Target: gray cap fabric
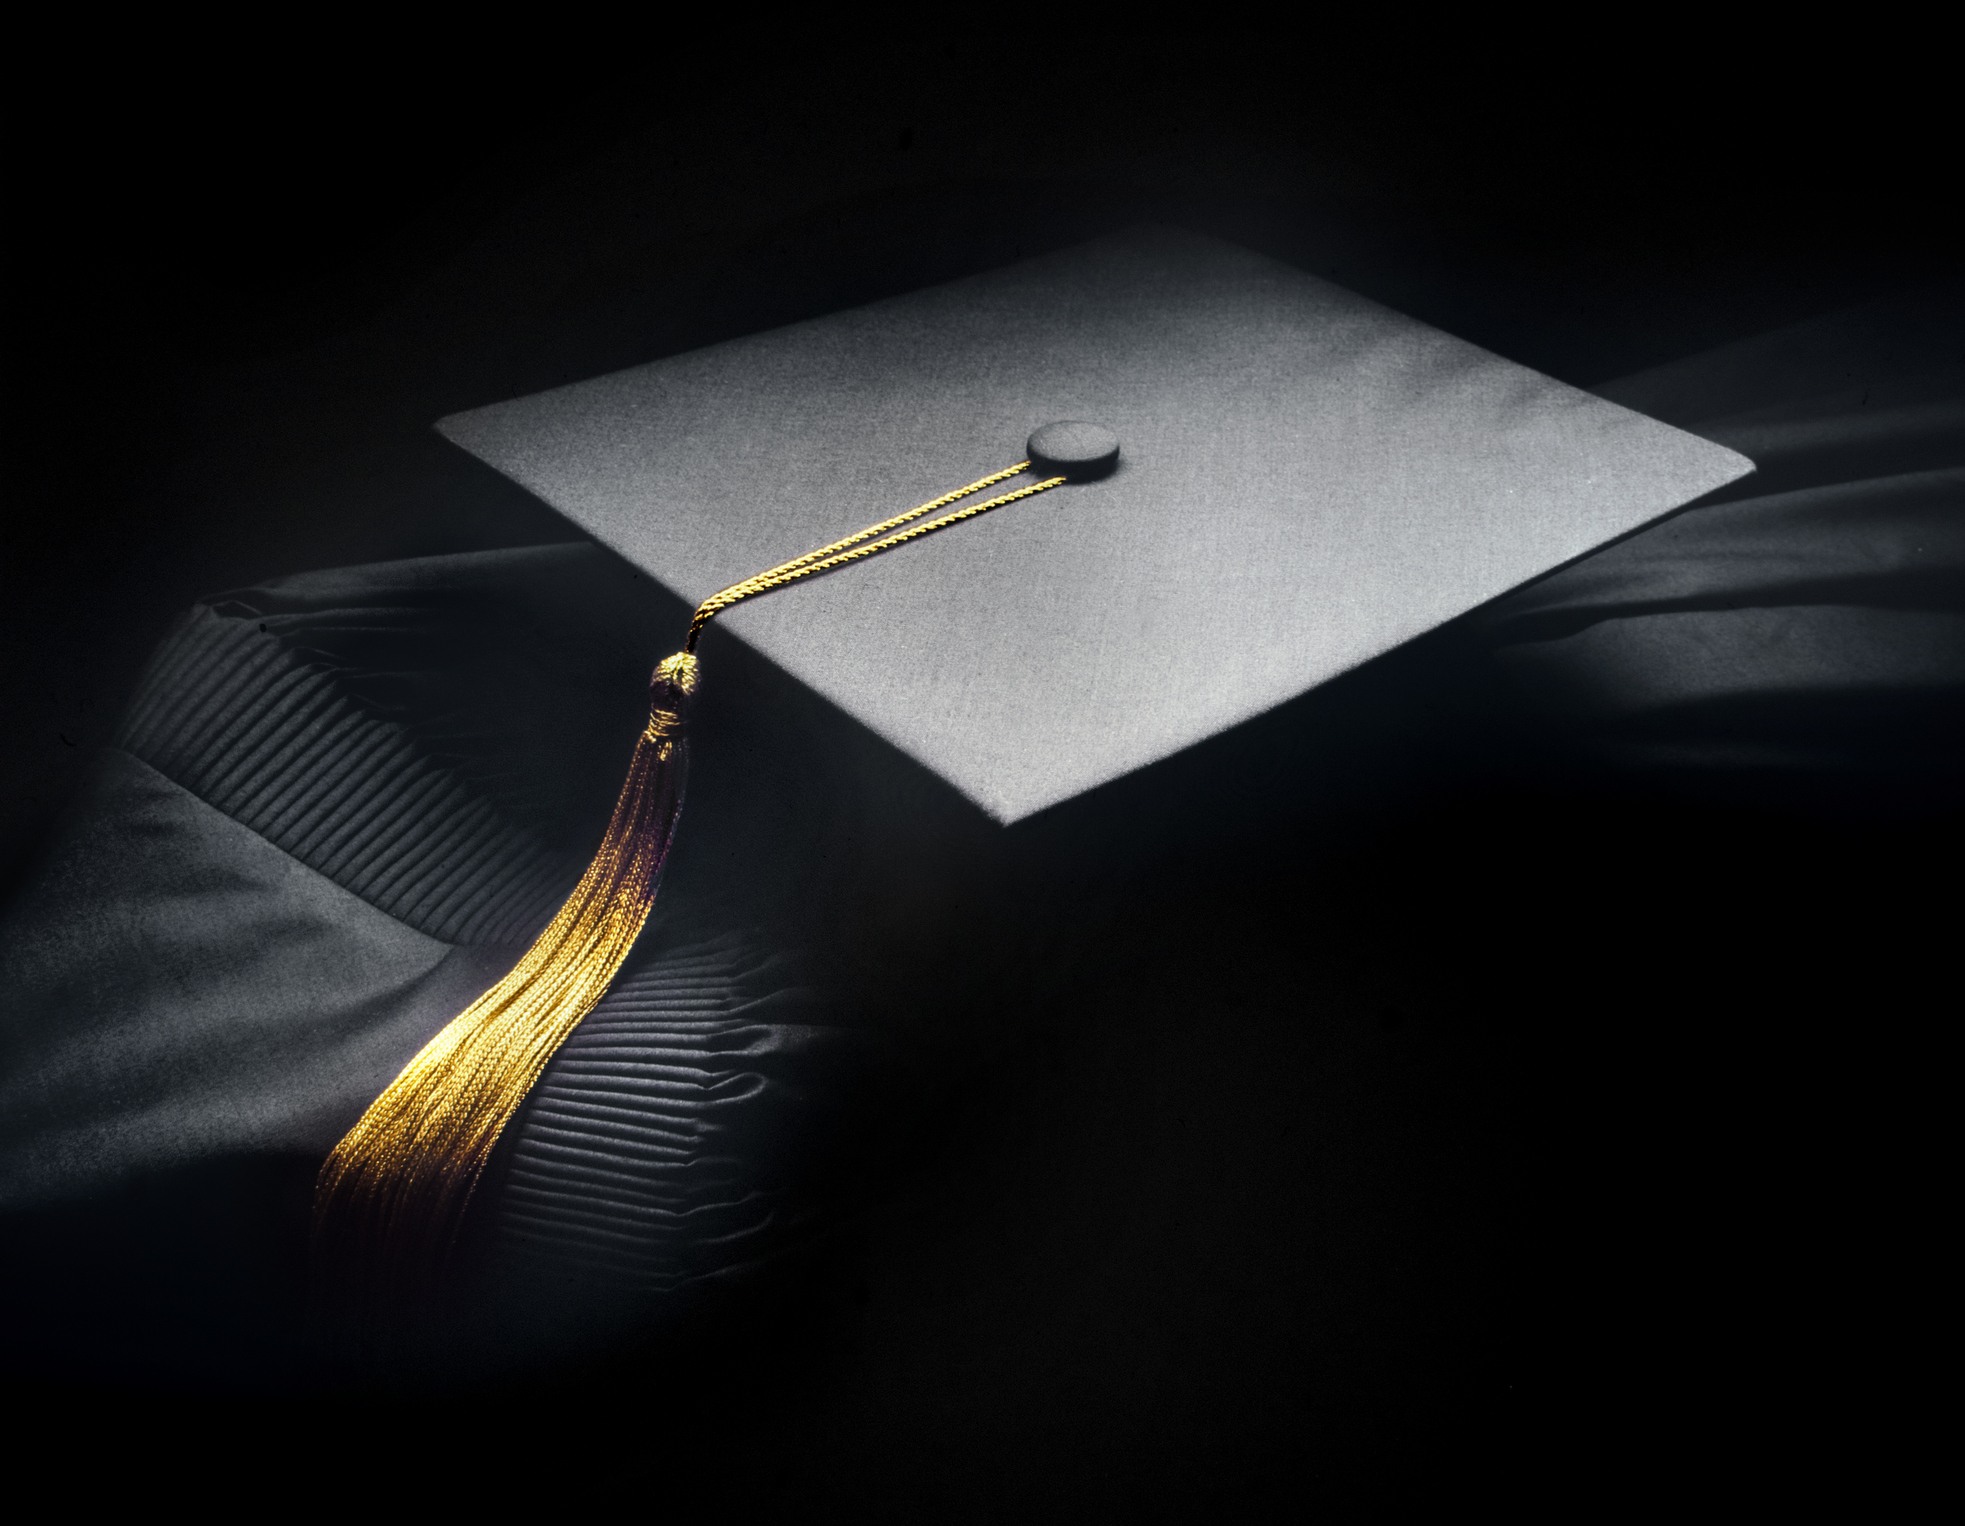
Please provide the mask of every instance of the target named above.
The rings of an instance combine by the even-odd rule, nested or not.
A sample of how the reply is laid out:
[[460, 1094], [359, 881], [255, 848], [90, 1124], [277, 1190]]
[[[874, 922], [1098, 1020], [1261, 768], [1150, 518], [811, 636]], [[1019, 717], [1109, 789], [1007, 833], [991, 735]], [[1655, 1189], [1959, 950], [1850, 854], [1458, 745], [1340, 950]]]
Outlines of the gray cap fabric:
[[1231, 727], [1753, 469], [1744, 457], [1535, 373], [1332, 285], [1238, 247], [1185, 232], [1147, 227], [979, 276], [445, 419], [437, 427], [693, 604], [753, 573], [1019, 461], [1032, 430], [1055, 420], [1094, 421], [1120, 438], [1118, 469], [1100, 480], [1071, 483], [867, 561], [739, 606], [718, 623], [960, 790], [999, 822], [1017, 821]]

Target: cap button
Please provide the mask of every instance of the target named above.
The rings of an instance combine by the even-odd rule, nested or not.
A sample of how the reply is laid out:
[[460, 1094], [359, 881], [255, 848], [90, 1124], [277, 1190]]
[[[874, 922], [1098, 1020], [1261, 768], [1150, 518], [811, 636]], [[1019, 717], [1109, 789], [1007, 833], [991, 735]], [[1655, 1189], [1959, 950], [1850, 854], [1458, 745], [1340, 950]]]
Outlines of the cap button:
[[1048, 423], [1032, 433], [1027, 442], [1027, 456], [1035, 469], [1048, 475], [1061, 475], [1072, 481], [1090, 480], [1109, 474], [1116, 466], [1121, 446], [1117, 436], [1109, 430], [1095, 423], [1068, 420]]

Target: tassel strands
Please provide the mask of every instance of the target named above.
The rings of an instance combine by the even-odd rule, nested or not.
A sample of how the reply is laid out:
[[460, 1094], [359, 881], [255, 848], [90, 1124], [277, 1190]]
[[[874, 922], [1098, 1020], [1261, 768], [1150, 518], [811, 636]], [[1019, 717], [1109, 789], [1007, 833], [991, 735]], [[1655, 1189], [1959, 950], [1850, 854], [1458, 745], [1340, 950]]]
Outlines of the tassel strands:
[[497, 1141], [554, 1051], [603, 996], [647, 921], [681, 810], [687, 769], [686, 709], [697, 682], [697, 659], [681, 652], [661, 663], [651, 682], [651, 713], [599, 850], [572, 894], [512, 971], [428, 1042], [333, 1150], [317, 1178], [314, 1206], [316, 1260], [333, 1264], [338, 1278], [415, 1301], [436, 1290], [468, 1203]]

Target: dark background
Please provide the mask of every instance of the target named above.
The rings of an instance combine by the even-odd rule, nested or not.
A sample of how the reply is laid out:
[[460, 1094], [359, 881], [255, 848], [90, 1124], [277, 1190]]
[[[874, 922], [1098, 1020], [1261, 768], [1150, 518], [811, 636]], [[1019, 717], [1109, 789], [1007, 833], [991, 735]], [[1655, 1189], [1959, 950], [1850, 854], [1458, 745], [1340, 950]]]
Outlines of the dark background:
[[[1932, 1087], [1941, 927], [1929, 877], [1956, 830], [1817, 822], [1630, 800], [1524, 797], [1384, 827], [1263, 914], [1269, 956], [1207, 987], [1244, 1020], [1197, 1042], [1181, 978], [1088, 972], [1082, 1016], [973, 1089], [849, 1251], [639, 1363], [384, 1415], [440, 1452], [479, 1481], [519, 1436], [544, 1448], [521, 1472], [562, 1491], [804, 1514], [1194, 1516], [1281, 1495], [1349, 1518], [1422, 1495], [1589, 1513], [1656, 1491], [1876, 1484], [1920, 1448], [1918, 1411], [1896, 1401], [1923, 1362], [1921, 1304], [1934, 1253], [1919, 1202], [1941, 1134]], [[235, 39], [158, 38], [156, 54], [61, 50], [12, 140], [8, 382], [0, 873], [9, 885], [32, 855], [174, 613], [205, 593], [311, 567], [569, 537], [563, 522], [432, 435], [439, 415], [982, 268], [1148, 216], [1259, 247], [1581, 386], [1958, 272], [1950, 226], [1957, 144], [1924, 37], [1850, 34], [1806, 46], [1625, 32], [1435, 36], [1337, 29], [1311, 15], [1292, 38], [976, 31], [904, 42], [757, 35], [635, 48], [605, 37], [549, 38], [524, 58], [410, 50], [398, 39], [308, 37], [242, 63]], [[97, 1437], [166, 1494], [197, 1474], [190, 1436], [220, 1429], [269, 1465], [334, 1475], [345, 1413], [42, 1384], [20, 1394], [59, 1434]], [[1209, 910], [1191, 899], [1165, 911], [1168, 938], [1208, 939]], [[1584, 902], [1531, 869], [1555, 859], [1588, 868]], [[1337, 1018], [1309, 1027], [1283, 1018], [1325, 998]]]

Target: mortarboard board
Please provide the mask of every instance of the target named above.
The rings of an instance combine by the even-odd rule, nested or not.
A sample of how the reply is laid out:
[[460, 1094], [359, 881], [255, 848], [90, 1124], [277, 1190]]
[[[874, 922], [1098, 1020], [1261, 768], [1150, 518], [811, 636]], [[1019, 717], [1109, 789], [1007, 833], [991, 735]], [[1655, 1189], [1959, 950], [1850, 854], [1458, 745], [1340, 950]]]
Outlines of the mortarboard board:
[[[817, 545], [859, 547], [836, 560], [803, 559], [723, 618], [730, 636], [938, 777], [999, 824], [1014, 825], [1225, 732], [1751, 470], [1744, 457], [1527, 370], [1317, 279], [1216, 240], [1147, 228], [948, 285], [450, 418], [441, 429], [693, 605]], [[440, 1253], [500, 1129], [558, 1043], [606, 988], [646, 917], [681, 807], [686, 714], [698, 669], [680, 655], [658, 669], [652, 714], [606, 840], [580, 891], [511, 975], [430, 1043], [329, 1159], [319, 1204], [354, 1203], [385, 1238], [414, 1221], [412, 1261]], [[873, 557], [863, 527], [925, 505], [899, 539], [1001, 500], [925, 545]]]
[[1093, 420], [1118, 436], [1121, 457], [1111, 475], [970, 523], [935, 543], [774, 594], [723, 616], [725, 629], [945, 780], [998, 821], [1010, 824], [1232, 727], [1752, 470], [1745, 457], [1557, 382], [1290, 267], [1211, 238], [1151, 227], [980, 276], [445, 419], [438, 428], [694, 605], [747, 574], [1019, 460], [1030, 432], [1056, 420]]

